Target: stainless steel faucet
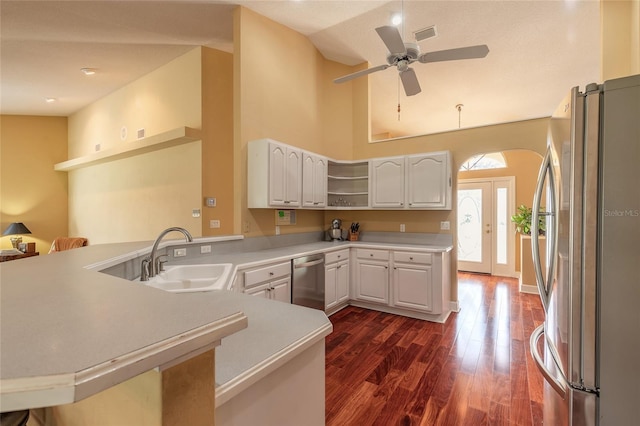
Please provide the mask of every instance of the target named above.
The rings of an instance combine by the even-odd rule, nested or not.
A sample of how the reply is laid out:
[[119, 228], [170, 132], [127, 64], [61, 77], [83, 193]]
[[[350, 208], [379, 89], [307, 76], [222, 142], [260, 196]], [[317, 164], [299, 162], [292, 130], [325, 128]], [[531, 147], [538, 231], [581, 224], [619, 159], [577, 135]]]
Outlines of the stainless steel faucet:
[[150, 255], [142, 260], [141, 267], [141, 274], [140, 281], [147, 281], [150, 277], [154, 277], [160, 270], [160, 256], [156, 256], [157, 249], [163, 237], [167, 234], [174, 231], [181, 232], [185, 237], [187, 242], [192, 242], [193, 240], [192, 236], [186, 229], [179, 227], [170, 227], [161, 232], [155, 241], [152, 249]]

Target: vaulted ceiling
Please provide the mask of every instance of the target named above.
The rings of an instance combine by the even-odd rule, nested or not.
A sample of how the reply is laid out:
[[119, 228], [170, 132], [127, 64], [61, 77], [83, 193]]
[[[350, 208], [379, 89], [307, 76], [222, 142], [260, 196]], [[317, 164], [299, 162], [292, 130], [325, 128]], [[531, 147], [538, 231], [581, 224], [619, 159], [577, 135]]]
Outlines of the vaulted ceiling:
[[[185, 0], [157, 1], [2, 1], [0, 5], [1, 26], [0, 109], [1, 114], [68, 115], [194, 48], [201, 45], [232, 52], [232, 10], [238, 3], [308, 36], [326, 58], [351, 65], [367, 62], [374, 66], [386, 63], [387, 50], [374, 28], [389, 24], [392, 14], [403, 11], [405, 19], [399, 28], [405, 41], [413, 41], [413, 31], [436, 25], [437, 36], [418, 43], [422, 53], [485, 43], [491, 50], [486, 58], [413, 65], [423, 92], [411, 97], [404, 96], [395, 67], [371, 74], [372, 133], [394, 136], [422, 134], [548, 116], [570, 87], [600, 80], [600, 29], [599, 2], [568, 0], [540, 1], [425, 1], [309, 0], [287, 1], [201, 1]], [[88, 78], [79, 71], [82, 67], [98, 68], [98, 74]], [[56, 98], [57, 102], [45, 103], [47, 97]], [[296, 64], [282, 64], [288, 71]]]

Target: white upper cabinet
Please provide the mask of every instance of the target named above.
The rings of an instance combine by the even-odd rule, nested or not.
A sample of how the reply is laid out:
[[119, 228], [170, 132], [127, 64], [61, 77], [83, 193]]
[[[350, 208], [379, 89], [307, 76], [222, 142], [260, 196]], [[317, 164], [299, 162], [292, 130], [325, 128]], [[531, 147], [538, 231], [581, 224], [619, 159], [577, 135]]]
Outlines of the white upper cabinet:
[[253, 141], [248, 144], [248, 208], [283, 207], [300, 207], [302, 194], [302, 151], [296, 148], [267, 139]]
[[312, 153], [303, 151], [302, 153], [303, 157], [302, 196], [302, 206], [309, 208], [322, 208], [326, 207], [327, 193], [327, 174], [328, 162], [326, 158]]
[[451, 174], [450, 155], [448, 151], [439, 152], [400, 157], [379, 158], [371, 160], [370, 175], [370, 195], [372, 208], [408, 209], [451, 209]]
[[451, 209], [451, 163], [449, 151], [447, 151], [408, 156], [406, 160], [407, 178], [407, 203], [409, 208], [432, 209]]
[[405, 179], [405, 157], [391, 157], [371, 160], [370, 167], [370, 185], [371, 207], [376, 208], [404, 208], [405, 200], [405, 193], [404, 189]]
[[360, 209], [420, 209], [451, 210], [452, 191], [450, 153], [445, 151], [413, 155], [350, 161], [338, 161], [269, 139], [262, 139], [249, 142], [247, 167], [248, 183], [248, 208]]

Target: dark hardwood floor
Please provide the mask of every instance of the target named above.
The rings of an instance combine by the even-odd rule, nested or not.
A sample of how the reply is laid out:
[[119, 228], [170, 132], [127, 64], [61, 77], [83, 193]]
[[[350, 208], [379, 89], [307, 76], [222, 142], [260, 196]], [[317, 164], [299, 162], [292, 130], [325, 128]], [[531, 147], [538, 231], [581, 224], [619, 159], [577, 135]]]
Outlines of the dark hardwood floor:
[[534, 328], [544, 320], [539, 296], [519, 293], [516, 279], [460, 273], [458, 277], [460, 312], [451, 315], [444, 325], [349, 306], [330, 317], [335, 330], [326, 340], [326, 425], [542, 425], [542, 378], [535, 366], [529, 352], [529, 337]]

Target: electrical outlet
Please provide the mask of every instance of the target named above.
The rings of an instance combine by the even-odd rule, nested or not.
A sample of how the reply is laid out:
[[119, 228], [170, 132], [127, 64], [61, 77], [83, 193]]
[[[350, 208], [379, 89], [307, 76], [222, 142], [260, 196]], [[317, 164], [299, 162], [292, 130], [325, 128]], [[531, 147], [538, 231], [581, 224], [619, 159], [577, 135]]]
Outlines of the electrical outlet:
[[400, 224], [400, 232], [405, 232], [405, 224]]
[[141, 139], [145, 137], [145, 129], [143, 128], [137, 130], [137, 139]]
[[209, 207], [216, 207], [216, 198], [212, 197], [207, 197], [205, 200], [206, 206]]
[[210, 220], [210, 228], [220, 228], [221, 225], [220, 220]]
[[204, 245], [200, 247], [200, 253], [203, 254], [207, 253], [211, 253], [211, 245]]
[[174, 249], [173, 252], [173, 256], [176, 257], [182, 257], [186, 256], [186, 248], [182, 248], [178, 249]]
[[450, 230], [450, 222], [448, 221], [441, 221], [440, 229], [443, 230]]
[[250, 221], [246, 220], [244, 223], [244, 233], [249, 233], [250, 231]]

